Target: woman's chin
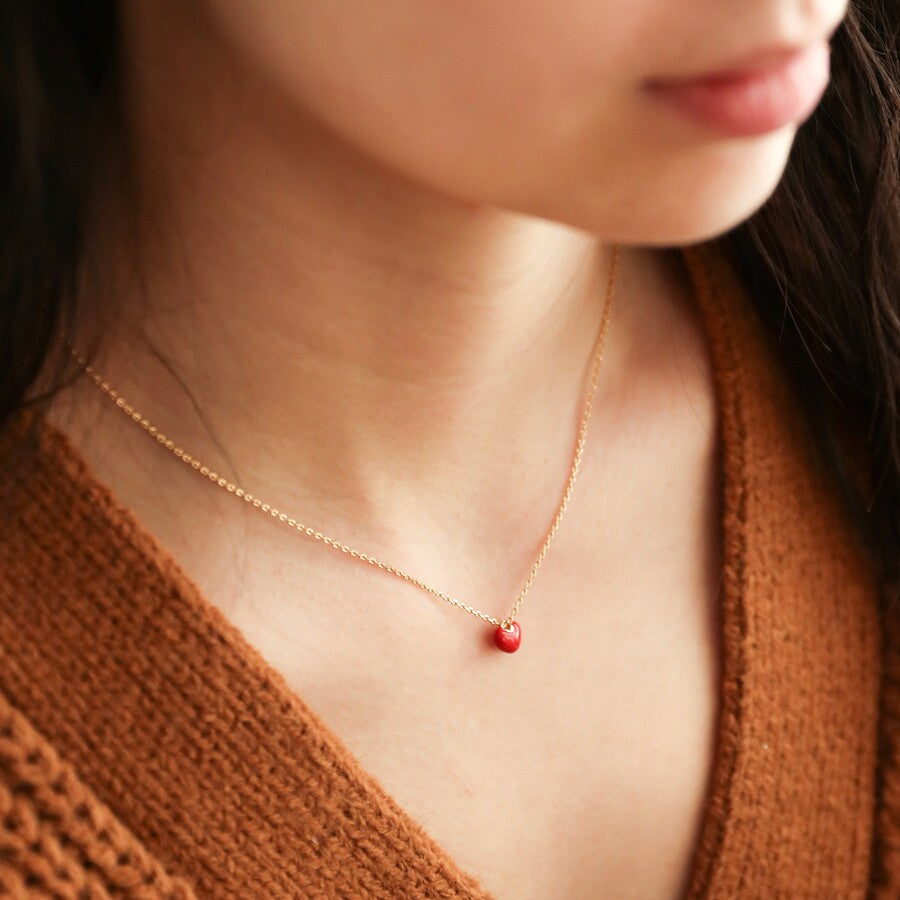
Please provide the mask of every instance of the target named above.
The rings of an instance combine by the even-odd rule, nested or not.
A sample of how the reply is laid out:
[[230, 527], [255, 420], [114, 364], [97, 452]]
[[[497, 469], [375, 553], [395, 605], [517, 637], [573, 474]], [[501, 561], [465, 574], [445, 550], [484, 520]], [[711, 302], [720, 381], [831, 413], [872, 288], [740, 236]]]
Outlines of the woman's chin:
[[601, 187], [592, 198], [590, 190], [581, 193], [575, 209], [557, 209], [549, 216], [598, 235], [609, 241], [650, 246], [677, 246], [698, 243], [718, 237], [748, 219], [766, 203], [782, 179], [796, 133], [796, 128], [784, 128], [763, 138], [723, 141], [667, 160], [662, 153], [655, 162], [645, 160], [643, 185], [610, 204]]

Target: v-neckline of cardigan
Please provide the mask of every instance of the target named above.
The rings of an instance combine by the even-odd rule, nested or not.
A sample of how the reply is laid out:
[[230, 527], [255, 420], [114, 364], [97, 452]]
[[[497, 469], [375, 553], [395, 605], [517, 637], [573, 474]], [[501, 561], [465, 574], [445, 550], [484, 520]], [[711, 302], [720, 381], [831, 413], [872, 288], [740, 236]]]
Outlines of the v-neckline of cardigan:
[[[722, 586], [719, 597], [720, 690], [712, 767], [686, 886], [687, 896], [702, 896], [708, 888], [724, 846], [733, 805], [734, 778], [739, 761], [745, 703], [741, 680], [746, 667], [747, 505], [746, 450], [747, 435], [742, 392], [752, 389], [752, 383], [743, 384], [734, 328], [746, 328], [754, 313], [735, 309], [737, 282], [723, 283], [730, 277], [711, 248], [685, 248], [682, 253], [702, 319], [714, 369], [721, 487]], [[373, 774], [369, 773], [339, 737], [264, 658], [211, 600], [204, 596], [185, 571], [102, 482], [91, 479], [110, 522], [126, 523], [133, 547], [155, 565], [189, 607], [189, 613], [214, 630], [216, 640], [243, 664], [255, 667], [278, 704], [292, 715], [306, 715], [317, 729], [317, 744], [333, 748], [335, 758], [343, 757], [355, 766], [354, 783], [375, 808], [388, 809], [410, 840], [422, 840], [431, 865], [445, 885], [449, 884], [462, 895], [487, 900], [492, 896], [446, 852], [400, 804], [390, 796]], [[71, 457], [90, 475], [90, 469], [62, 432], [48, 425]]]
[[[473, 874], [469, 873], [394, 799], [315, 709], [309, 706], [300, 693], [289, 686], [279, 670], [270, 664], [214, 602], [204, 594], [175, 558], [117, 497], [115, 491], [92, 473], [92, 469], [62, 430], [47, 422], [42, 425], [93, 484], [109, 520], [127, 522], [131, 542], [144, 557], [162, 562], [166, 577], [195, 614], [215, 628], [217, 637], [240, 659], [252, 658], [272, 690], [283, 700], [285, 708], [298, 708], [311, 717], [318, 729], [320, 740], [354, 762], [362, 789], [369, 797], [393, 807], [406, 830], [423, 836], [430, 845], [430, 856], [440, 863], [441, 879], [472, 900], [492, 900], [492, 896]], [[723, 511], [740, 505], [735, 492], [741, 482], [740, 431], [733, 431], [731, 443], [727, 440], [723, 409], [739, 400], [735, 391], [720, 383], [716, 384], [719, 460], [724, 496], [720, 498], [723, 563], [722, 583], [717, 597], [724, 606], [724, 615], [718, 618], [721, 655], [719, 711], [715, 728], [714, 759], [687, 884], [691, 896], [706, 881], [727, 821], [729, 803], [712, 803], [712, 794], [725, 799], [733, 775], [738, 730], [723, 723], [735, 723], [741, 716], [740, 692], [721, 692], [722, 682], [740, 669], [737, 617], [741, 614], [742, 589], [739, 574], [744, 567], [740, 556], [743, 543], [739, 534], [741, 515], [726, 516]], [[704, 277], [698, 273], [704, 265], [702, 254], [684, 248], [683, 255], [703, 318], [706, 337], [710, 338], [709, 321], [716, 292], [703, 290]]]

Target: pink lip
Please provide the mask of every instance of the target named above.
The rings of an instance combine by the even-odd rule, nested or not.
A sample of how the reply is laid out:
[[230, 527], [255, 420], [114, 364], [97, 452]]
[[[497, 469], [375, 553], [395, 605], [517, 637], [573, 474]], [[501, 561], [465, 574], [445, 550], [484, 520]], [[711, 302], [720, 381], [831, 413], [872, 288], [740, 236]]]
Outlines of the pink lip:
[[669, 104], [680, 112], [725, 134], [733, 136], [748, 136], [764, 134], [792, 123], [796, 124], [808, 117], [818, 104], [829, 80], [829, 45], [824, 41], [793, 52], [768, 54], [769, 63], [764, 56], [740, 69], [684, 79], [650, 81], [646, 86], [652, 96]]

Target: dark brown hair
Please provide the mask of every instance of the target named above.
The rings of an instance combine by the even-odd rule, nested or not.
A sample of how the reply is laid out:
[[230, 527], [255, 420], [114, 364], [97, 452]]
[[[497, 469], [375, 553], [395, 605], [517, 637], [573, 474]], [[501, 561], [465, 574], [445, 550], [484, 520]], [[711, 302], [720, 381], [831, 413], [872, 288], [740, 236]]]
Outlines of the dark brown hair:
[[[900, 566], [900, 237], [900, 137], [898, 49], [900, 14], [896, 0], [856, 0], [832, 42], [832, 82], [816, 113], [799, 130], [786, 173], [774, 195], [755, 216], [718, 240], [740, 275], [787, 364], [825, 457], [843, 491], [849, 509], [880, 566], [885, 587], [894, 595]], [[0, 425], [26, 404], [39, 406], [47, 399], [32, 393], [38, 373], [47, 368], [55, 338], [75, 315], [76, 282], [82, 258], [84, 229], [108, 136], [116, 137], [117, 8], [114, 0], [72, 3], [62, 0], [0, 1]], [[861, 481], [851, 457], [861, 452], [870, 475]]]

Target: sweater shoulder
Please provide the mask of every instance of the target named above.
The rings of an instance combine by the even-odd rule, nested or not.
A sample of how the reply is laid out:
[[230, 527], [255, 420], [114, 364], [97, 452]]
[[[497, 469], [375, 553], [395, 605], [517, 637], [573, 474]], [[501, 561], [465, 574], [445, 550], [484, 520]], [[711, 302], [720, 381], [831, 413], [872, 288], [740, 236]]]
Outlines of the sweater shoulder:
[[[66, 753], [42, 732], [17, 701], [0, 687], [0, 897], [48, 896], [67, 898], [137, 895], [153, 900], [195, 897], [189, 881], [169, 875], [165, 867], [97, 795], [87, 779], [66, 757]], [[78, 536], [88, 533], [92, 524], [75, 515], [81, 494], [92, 489], [78, 461], [69, 455], [33, 412], [17, 414], [0, 428], [0, 669], [10, 681], [30, 685], [27, 696], [41, 689], [22, 668], [22, 659], [3, 627], [15, 596], [24, 594], [35, 600], [70, 575]], [[99, 758], [105, 748], [97, 747], [94, 752]]]
[[879, 738], [879, 763], [875, 814], [871, 888], [871, 900], [886, 900], [900, 896], [900, 606], [883, 610], [882, 616], [883, 642], [883, 657]]
[[196, 896], [189, 882], [172, 876], [98, 798], [24, 714], [0, 692], [0, 841], [4, 850], [0, 864], [0, 895], [13, 897], [48, 896], [63, 898], [136, 895], [153, 900], [190, 900]]

